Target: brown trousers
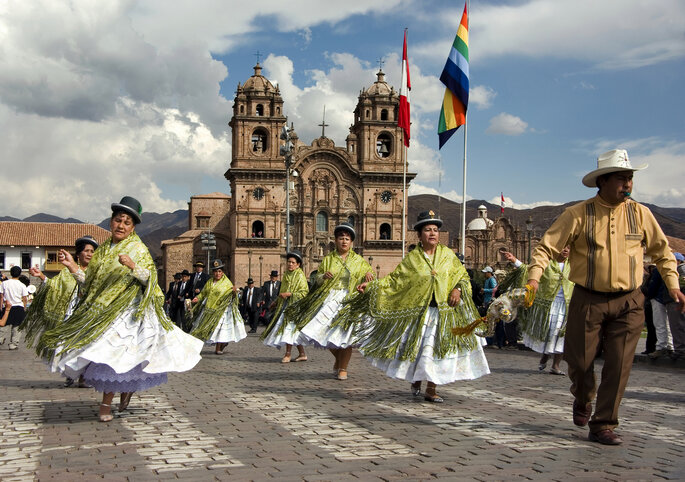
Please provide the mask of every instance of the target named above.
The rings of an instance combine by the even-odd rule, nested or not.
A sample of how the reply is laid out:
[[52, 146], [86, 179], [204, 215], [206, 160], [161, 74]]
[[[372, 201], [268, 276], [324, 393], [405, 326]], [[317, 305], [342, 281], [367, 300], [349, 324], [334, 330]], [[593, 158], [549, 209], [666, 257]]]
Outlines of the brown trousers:
[[[644, 297], [639, 288], [631, 292], [615, 293], [601, 293], [588, 290], [582, 286], [576, 285], [570, 302], [565, 340], [564, 357], [568, 365], [568, 374], [572, 382], [571, 392], [579, 403], [584, 404], [591, 402], [596, 398], [595, 411], [589, 423], [590, 431], [596, 432], [606, 429], [614, 429], [618, 424], [618, 411], [629, 377], [637, 344], [644, 322]], [[594, 361], [601, 346], [604, 362], [600, 384], [598, 389], [594, 372]]]

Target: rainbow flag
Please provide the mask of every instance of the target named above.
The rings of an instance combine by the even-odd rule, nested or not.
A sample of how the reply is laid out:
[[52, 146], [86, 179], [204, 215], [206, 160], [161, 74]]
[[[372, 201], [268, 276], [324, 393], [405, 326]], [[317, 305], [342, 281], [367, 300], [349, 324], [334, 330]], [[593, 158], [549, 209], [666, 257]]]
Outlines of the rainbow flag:
[[469, 93], [469, 67], [468, 44], [468, 23], [467, 8], [465, 3], [463, 15], [449, 55], [439, 80], [446, 86], [438, 127], [439, 149], [443, 146], [457, 129], [466, 122], [466, 115]]

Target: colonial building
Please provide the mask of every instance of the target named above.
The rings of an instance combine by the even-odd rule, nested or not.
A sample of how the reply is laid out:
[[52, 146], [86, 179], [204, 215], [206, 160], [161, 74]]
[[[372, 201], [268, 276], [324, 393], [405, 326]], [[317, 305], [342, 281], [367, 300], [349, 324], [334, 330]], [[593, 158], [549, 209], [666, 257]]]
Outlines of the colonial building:
[[[402, 130], [397, 127], [399, 95], [387, 82], [383, 72], [379, 70], [375, 83], [360, 92], [351, 127], [344, 146], [338, 146], [325, 135], [325, 121], [321, 136], [307, 145], [292, 131], [293, 152], [290, 176], [290, 223], [291, 249], [299, 249], [304, 255], [304, 270], [308, 273], [316, 268], [325, 255], [334, 249], [333, 227], [344, 221], [352, 223], [357, 231], [354, 250], [368, 258], [381, 274], [387, 274], [401, 259], [404, 166]], [[207, 260], [200, 241], [201, 232], [211, 230], [217, 237], [217, 256], [227, 263], [226, 272], [240, 286], [250, 276], [260, 283], [271, 270], [282, 270], [285, 264], [286, 232], [286, 163], [279, 151], [282, 142], [278, 137], [286, 123], [280, 90], [261, 74], [261, 66], [256, 64], [253, 75], [243, 84], [237, 87], [230, 124], [232, 131], [232, 160], [225, 176], [230, 185], [231, 197], [216, 193], [208, 196], [192, 196], [190, 205], [189, 231], [174, 239], [163, 242], [165, 287], [175, 272], [188, 267], [192, 261]], [[415, 174], [407, 174], [408, 183]]]
[[[469, 222], [466, 227], [464, 263], [467, 268], [480, 269], [485, 266], [489, 265], [496, 269], [504, 269], [508, 263], [502, 255], [501, 250], [511, 251], [518, 259], [524, 262], [528, 262], [529, 247], [534, 248], [540, 238], [537, 234], [527, 229], [522, 229], [512, 224], [509, 218], [499, 217], [494, 220], [488, 218], [486, 206], [480, 204], [476, 218]], [[451, 239], [453, 249], [458, 250], [461, 244], [459, 235], [454, 233]]]
[[88, 234], [100, 243], [104, 241], [111, 235], [109, 231], [93, 224], [67, 223], [17, 222], [6, 222], [0, 222], [0, 269], [6, 274], [12, 266], [19, 266], [26, 272], [32, 267], [39, 267], [48, 277], [58, 273], [64, 266], [57, 261], [57, 252], [61, 249], [65, 249], [73, 254], [75, 240]]

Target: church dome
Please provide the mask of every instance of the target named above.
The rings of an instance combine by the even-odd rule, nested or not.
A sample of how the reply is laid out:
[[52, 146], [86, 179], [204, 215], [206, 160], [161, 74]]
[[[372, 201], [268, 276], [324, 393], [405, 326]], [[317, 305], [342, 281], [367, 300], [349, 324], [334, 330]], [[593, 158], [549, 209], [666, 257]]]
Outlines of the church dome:
[[369, 95], [389, 95], [394, 92], [385, 80], [385, 76], [384, 71], [380, 70], [377, 74], [377, 81], [370, 87], [365, 91]]
[[262, 68], [258, 62], [254, 68], [254, 75], [247, 80], [242, 87], [242, 91], [249, 91], [261, 93], [275, 93], [278, 91], [269, 80], [261, 74]]
[[486, 230], [494, 224], [494, 221], [487, 218], [487, 208], [484, 204], [477, 207], [478, 213], [476, 218], [469, 222], [466, 228], [467, 230], [476, 231], [482, 231]]

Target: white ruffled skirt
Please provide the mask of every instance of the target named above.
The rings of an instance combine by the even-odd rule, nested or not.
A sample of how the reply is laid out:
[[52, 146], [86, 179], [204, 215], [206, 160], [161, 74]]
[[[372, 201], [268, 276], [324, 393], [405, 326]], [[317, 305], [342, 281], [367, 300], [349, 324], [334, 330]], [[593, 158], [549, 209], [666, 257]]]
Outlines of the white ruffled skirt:
[[[207, 344], [224, 343], [237, 342], [247, 337], [247, 335], [242, 317], [239, 319], [235, 319], [230, 305], [229, 305], [210, 337], [204, 342]], [[202, 316], [201, 314], [193, 328], [202, 321]]]
[[564, 350], [564, 337], [559, 336], [564, 320], [566, 313], [566, 303], [564, 298], [556, 296], [552, 303], [549, 314], [549, 330], [545, 340], [537, 340], [532, 338], [525, 331], [523, 334], [523, 344], [538, 353], [547, 354], [562, 354]]
[[352, 344], [353, 339], [354, 325], [345, 330], [341, 327], [337, 327], [331, 328], [331, 324], [334, 320], [342, 306], [341, 303], [347, 295], [349, 291], [342, 289], [331, 291], [324, 301], [320, 309], [314, 316], [309, 323], [302, 328], [301, 333], [301, 338], [299, 344], [307, 344], [314, 345], [321, 348], [346, 348], [356, 346]]
[[152, 305], [148, 307], [139, 321], [133, 319], [140, 300], [138, 296], [130, 306], [117, 317], [102, 335], [85, 347], [70, 350], [54, 358], [51, 365], [51, 370], [74, 379], [83, 373], [86, 382], [92, 384], [97, 390], [106, 392], [125, 391], [138, 391], [166, 382], [166, 372], [183, 372], [191, 369], [201, 360], [200, 353], [204, 342], [185, 333], [179, 328], [175, 326], [169, 331], [164, 330]]
[[279, 333], [286, 317], [284, 317], [285, 308], [279, 316], [269, 335], [265, 338], [263, 342], [266, 346], [280, 348], [286, 345], [300, 345], [307, 342], [306, 340], [293, 322], [288, 322], [281, 333]]
[[[459, 380], [465, 380], [474, 379], [490, 373], [489, 367], [481, 343], [477, 343], [475, 348], [471, 350], [460, 350], [441, 359], [435, 358], [433, 352], [439, 318], [439, 310], [435, 307], [429, 307], [425, 315], [417, 357], [414, 361], [394, 359], [383, 359], [367, 357], [373, 366], [382, 370], [390, 377], [405, 380], [411, 382], [426, 380], [439, 385], [447, 384]], [[409, 334], [405, 333], [401, 341], [401, 348], [405, 345]], [[359, 348], [364, 355], [364, 343]], [[367, 318], [367, 323], [373, 323], [373, 320]]]

